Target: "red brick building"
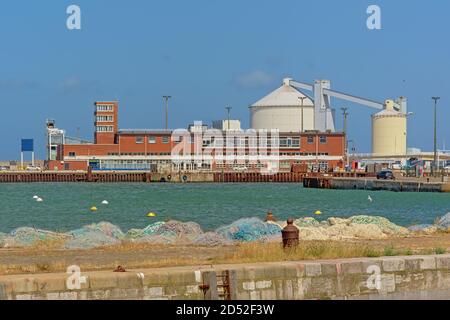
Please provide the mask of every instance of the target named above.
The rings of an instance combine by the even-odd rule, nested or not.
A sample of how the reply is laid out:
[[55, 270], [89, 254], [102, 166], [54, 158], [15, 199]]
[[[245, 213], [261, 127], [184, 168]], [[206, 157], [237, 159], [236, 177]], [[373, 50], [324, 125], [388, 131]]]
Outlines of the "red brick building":
[[[57, 146], [54, 158], [48, 159], [47, 166], [48, 170], [86, 170], [89, 166], [97, 170], [170, 170], [175, 171], [184, 170], [188, 171], [199, 170], [247, 170], [251, 171], [260, 169], [266, 165], [263, 161], [253, 160], [249, 156], [252, 151], [249, 142], [252, 138], [246, 136], [245, 132], [231, 132], [219, 131], [214, 134], [223, 134], [224, 138], [220, 144], [217, 139], [205, 137], [206, 126], [193, 126], [190, 131], [186, 130], [177, 138], [172, 130], [118, 130], [118, 101], [110, 102], [96, 102], [94, 111], [95, 121], [94, 143], [89, 143], [78, 141], [70, 141], [66, 137]], [[342, 167], [345, 150], [345, 136], [341, 133], [324, 133], [314, 132], [294, 133], [279, 133], [279, 146], [268, 151], [268, 155], [275, 155], [279, 162], [279, 169], [285, 171], [291, 170], [292, 164], [306, 164], [313, 170], [319, 167], [323, 170], [329, 170], [337, 166]], [[172, 154], [174, 147], [180, 148], [183, 141], [185, 158], [180, 162], [174, 161]], [[235, 134], [242, 140], [232, 145], [228, 144], [226, 134]], [[222, 162], [219, 155], [243, 155], [240, 159], [232, 160], [228, 158], [226, 162]], [[210, 155], [202, 158], [196, 157], [199, 152]], [[220, 145], [226, 146], [218, 152]]]

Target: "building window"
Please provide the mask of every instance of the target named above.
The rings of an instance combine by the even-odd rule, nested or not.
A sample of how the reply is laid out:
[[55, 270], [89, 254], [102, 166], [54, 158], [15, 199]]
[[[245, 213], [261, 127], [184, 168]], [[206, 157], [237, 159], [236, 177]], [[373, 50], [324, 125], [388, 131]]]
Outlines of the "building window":
[[96, 126], [96, 131], [99, 132], [113, 132], [113, 126]]
[[148, 143], [151, 144], [156, 144], [156, 137], [152, 136], [151, 135], [148, 139]]
[[314, 137], [312, 136], [308, 136], [307, 139], [307, 143], [309, 144], [313, 144], [314, 142]]
[[113, 111], [113, 105], [97, 105], [96, 108], [97, 111]]
[[76, 157], [76, 153], [74, 152], [69, 152], [69, 157]]
[[327, 137], [325, 136], [320, 136], [320, 143], [322, 144], [326, 144], [327, 142]]
[[140, 144], [144, 143], [144, 137], [140, 136], [136, 136], [135, 140], [136, 142], [136, 144]]
[[162, 139], [162, 143], [164, 144], [168, 144], [169, 142], [169, 136], [163, 136]]
[[97, 116], [96, 119], [97, 122], [113, 122], [113, 116]]

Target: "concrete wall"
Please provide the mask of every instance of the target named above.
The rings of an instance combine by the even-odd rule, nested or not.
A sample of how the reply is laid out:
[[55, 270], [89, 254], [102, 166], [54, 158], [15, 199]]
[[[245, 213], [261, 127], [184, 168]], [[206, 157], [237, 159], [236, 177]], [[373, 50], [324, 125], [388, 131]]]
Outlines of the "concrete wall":
[[438, 183], [424, 183], [412, 181], [399, 181], [385, 180], [363, 179], [354, 179], [336, 178], [330, 180], [330, 185], [332, 189], [351, 189], [374, 190], [384, 190], [402, 192], [448, 192], [448, 187], [446, 184]]
[[[72, 289], [74, 274], [9, 275], [0, 277], [0, 299], [156, 299], [192, 299], [196, 300], [211, 299], [219, 299], [222, 291], [223, 275], [227, 272], [231, 299], [250, 299], [254, 300], [267, 299], [286, 299], [291, 300], [314, 299], [450, 299], [450, 254], [438, 256], [417, 256], [355, 259], [309, 262], [295, 262], [225, 265], [210, 267], [187, 267], [141, 270], [133, 270], [125, 273], [103, 272], [81, 272], [80, 276], [85, 278], [78, 288]], [[205, 285], [208, 289], [204, 291], [199, 287]]]

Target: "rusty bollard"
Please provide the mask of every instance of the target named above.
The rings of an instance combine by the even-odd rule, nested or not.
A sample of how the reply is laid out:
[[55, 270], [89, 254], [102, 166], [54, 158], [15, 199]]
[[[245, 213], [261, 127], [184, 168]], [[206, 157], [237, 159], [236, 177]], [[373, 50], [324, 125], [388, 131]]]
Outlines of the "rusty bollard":
[[299, 242], [299, 229], [293, 225], [294, 221], [291, 217], [290, 219], [287, 220], [287, 225], [282, 231], [283, 248], [290, 248], [298, 246]]

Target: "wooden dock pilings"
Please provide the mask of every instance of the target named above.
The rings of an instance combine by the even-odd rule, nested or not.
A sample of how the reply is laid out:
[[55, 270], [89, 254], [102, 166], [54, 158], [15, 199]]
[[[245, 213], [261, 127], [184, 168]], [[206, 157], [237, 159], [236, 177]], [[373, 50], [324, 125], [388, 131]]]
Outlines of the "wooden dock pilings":
[[245, 182], [250, 183], [273, 182], [278, 183], [298, 183], [302, 182], [304, 174], [300, 173], [290, 172], [281, 172], [271, 175], [266, 175], [259, 172], [246, 172], [242, 173], [230, 172], [223, 172], [221, 173], [214, 173], [214, 182], [231, 183], [241, 183]]
[[50, 182], [100, 182], [104, 183], [125, 182], [151, 182], [152, 175], [148, 172], [90, 172], [92, 171], [84, 172], [44, 172], [8, 172], [0, 173], [0, 183], [17, 183]]
[[13, 183], [66, 182], [115, 183], [119, 182], [138, 183], [144, 183], [164, 181], [165, 182], [207, 182], [230, 183], [262, 183], [266, 182], [283, 183], [299, 183], [303, 181], [304, 174], [292, 172], [282, 172], [271, 175], [267, 175], [257, 172], [242, 172], [244, 173], [231, 172], [211, 173], [206, 175], [197, 173], [186, 173], [181, 175], [185, 179], [174, 179], [177, 177], [174, 173], [172, 179], [167, 178], [165, 175], [148, 172], [120, 171], [92, 171], [90, 170], [86, 172], [68, 171], [18, 172], [0, 172], [0, 183]]

